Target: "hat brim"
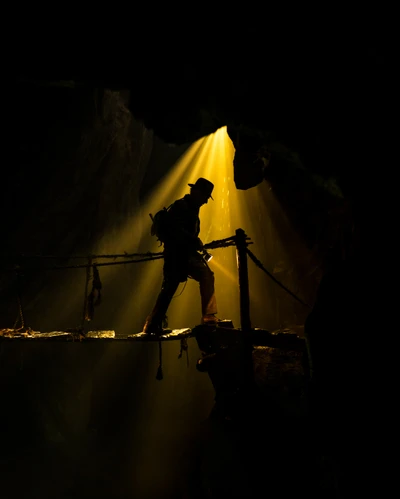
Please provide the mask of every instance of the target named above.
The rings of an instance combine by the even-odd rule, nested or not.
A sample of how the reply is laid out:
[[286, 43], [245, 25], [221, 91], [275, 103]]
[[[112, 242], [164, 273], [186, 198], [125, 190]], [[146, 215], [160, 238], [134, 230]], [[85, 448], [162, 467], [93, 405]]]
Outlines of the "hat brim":
[[[195, 187], [195, 184], [193, 184], [189, 183], [188, 186], [193, 187], [191, 188]], [[212, 198], [210, 199], [214, 200], [211, 194], [210, 193], [209, 198]]]

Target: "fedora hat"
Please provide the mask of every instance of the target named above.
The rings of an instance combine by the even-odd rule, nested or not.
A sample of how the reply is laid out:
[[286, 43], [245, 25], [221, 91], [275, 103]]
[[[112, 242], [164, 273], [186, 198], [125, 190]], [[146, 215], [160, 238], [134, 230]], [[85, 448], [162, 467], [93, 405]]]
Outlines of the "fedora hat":
[[200, 190], [204, 192], [209, 197], [213, 200], [212, 193], [214, 187], [213, 183], [204, 178], [200, 177], [201, 178], [198, 178], [194, 185], [190, 183], [188, 184], [191, 188]]

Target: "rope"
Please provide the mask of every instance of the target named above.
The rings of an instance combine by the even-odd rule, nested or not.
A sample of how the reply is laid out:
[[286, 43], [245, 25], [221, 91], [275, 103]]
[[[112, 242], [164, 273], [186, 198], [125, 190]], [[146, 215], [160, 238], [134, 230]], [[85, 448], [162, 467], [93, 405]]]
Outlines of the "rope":
[[[44, 267], [28, 267], [24, 268], [24, 271], [51, 270], [71, 269], [76, 268], [87, 268], [89, 264], [79, 264], [77, 265], [58, 266]], [[153, 260], [159, 259], [163, 258], [163, 255], [151, 257], [134, 260], [122, 261], [118, 262], [98, 263], [95, 265], [98, 267], [103, 266], [118, 265], [132, 263], [138, 263]], [[4, 270], [12, 270], [10, 269], [1, 269]], [[91, 258], [95, 258], [94, 256]]]
[[[117, 258], [124, 258], [141, 257], [162, 255], [164, 252], [158, 252], [154, 253], [150, 252], [144, 253], [134, 253], [130, 254], [126, 253], [120, 254], [116, 254], [94, 255], [90, 255], [93, 259], [106, 258], [114, 259]], [[67, 257], [63, 256], [51, 255], [31, 255], [19, 254], [17, 258], [26, 259], [87, 259], [89, 256], [77, 255], [72, 255]], [[15, 260], [16, 256], [8, 256], [4, 255], [0, 258], [4, 259], [8, 259]]]
[[86, 320], [88, 321], [93, 320], [94, 316], [94, 308], [101, 303], [101, 294], [102, 284], [100, 278], [99, 272], [97, 268], [97, 264], [93, 264], [92, 269], [93, 274], [92, 279], [92, 289], [88, 297], [87, 305]]
[[299, 298], [291, 291], [279, 281], [269, 272], [255, 256], [247, 247], [246, 250], [249, 256], [258, 267], [262, 270], [277, 284], [295, 299], [304, 306], [310, 308], [312, 307], [308, 304], [304, 302]]
[[87, 316], [88, 310], [87, 311], [88, 299], [88, 290], [89, 282], [91, 278], [92, 263], [92, 259], [90, 256], [88, 259], [88, 264], [86, 267], [86, 277], [85, 282], [84, 299], [83, 312], [82, 316], [81, 329], [82, 333], [84, 331], [85, 321], [87, 320]]
[[23, 310], [21, 297], [20, 286], [20, 267], [16, 265], [15, 269], [16, 275], [17, 296], [18, 310], [19, 314], [16, 319], [13, 329], [16, 330], [18, 322], [21, 322], [20, 329], [24, 329], [25, 327], [25, 323]]
[[[213, 249], [225, 247], [234, 246], [236, 245], [236, 236], [231, 236], [231, 237], [219, 240], [216, 240], [206, 244], [204, 246], [205, 249]], [[247, 236], [246, 237], [246, 241], [247, 240], [251, 239]], [[252, 245], [252, 242], [247, 243]]]
[[182, 338], [180, 342], [180, 352], [178, 356], [178, 359], [181, 359], [184, 351], [186, 352], [187, 366], [188, 368], [189, 366], [189, 362], [188, 349], [188, 345], [187, 338]]
[[[130, 253], [116, 254], [90, 255], [92, 259], [99, 259], [104, 258], [109, 259], [143, 257], [153, 259], [153, 257], [163, 257], [164, 253], [162, 250], [162, 252]], [[71, 260], [76, 259], [87, 259], [89, 256], [79, 255], [62, 256], [52, 255], [33, 255], [19, 254], [18, 259], [56, 259], [60, 260], [65, 259]], [[214, 249], [212, 248], [231, 246], [235, 245], [235, 235], [227, 238], [213, 241], [204, 245], [205, 248]], [[1, 255], [2, 260], [15, 260], [16, 256]], [[134, 262], [139, 261], [147, 261], [145, 260], [134, 260]], [[68, 268], [60, 266], [56, 268]], [[118, 262], [121, 263], [131, 263], [129, 262]], [[103, 263], [98, 265], [108, 265]]]
[[[19, 258], [28, 259], [86, 259], [90, 258], [95, 259], [105, 258], [110, 259], [122, 258], [143, 257], [143, 258], [132, 259], [123, 261], [97, 263], [96, 267], [135, 263], [139, 263], [164, 258], [164, 252], [157, 252], [155, 253], [148, 252], [143, 253], [104, 255], [78, 256], [74, 255], [66, 257], [51, 255], [19, 255]], [[24, 271], [51, 270], [73, 269], [80, 268], [87, 268], [89, 264], [78, 264], [74, 265], [58, 265], [42, 267], [24, 267]], [[213, 241], [203, 246], [206, 249], [214, 249], [236, 245], [235, 236], [230, 236], [232, 237]], [[10, 259], [11, 257], [2, 256], [3, 259]], [[4, 271], [14, 270], [16, 269], [1, 269]]]

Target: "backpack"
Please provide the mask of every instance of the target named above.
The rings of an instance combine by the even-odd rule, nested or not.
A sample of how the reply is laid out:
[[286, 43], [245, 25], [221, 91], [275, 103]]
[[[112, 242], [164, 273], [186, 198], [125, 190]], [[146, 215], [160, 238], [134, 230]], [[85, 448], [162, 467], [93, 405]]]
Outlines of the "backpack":
[[164, 240], [168, 237], [169, 227], [169, 210], [172, 205], [171, 204], [168, 208], [164, 208], [157, 212], [154, 217], [150, 214], [152, 220], [151, 231], [150, 231], [152, 236], [156, 236], [158, 241], [160, 241], [160, 245], [166, 241]]

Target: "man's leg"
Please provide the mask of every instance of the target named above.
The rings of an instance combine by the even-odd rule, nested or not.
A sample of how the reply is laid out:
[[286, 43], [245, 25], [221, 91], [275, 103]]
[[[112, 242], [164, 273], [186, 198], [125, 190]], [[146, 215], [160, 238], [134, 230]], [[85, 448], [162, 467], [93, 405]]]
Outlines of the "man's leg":
[[206, 319], [207, 317], [215, 319], [215, 315], [217, 312], [217, 307], [214, 283], [215, 281], [214, 274], [204, 260], [199, 254], [189, 260], [189, 276], [199, 282], [202, 312], [203, 319]]
[[162, 331], [162, 322], [165, 316], [172, 298], [177, 290], [179, 283], [178, 279], [168, 276], [164, 276], [161, 290], [158, 296], [154, 308], [147, 318], [143, 332], [150, 334], [160, 334]]

